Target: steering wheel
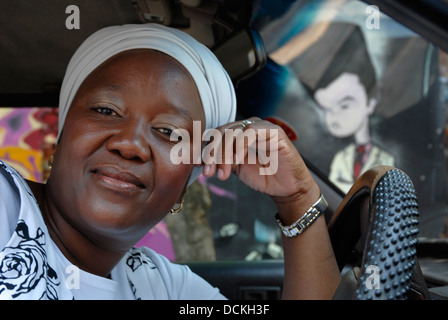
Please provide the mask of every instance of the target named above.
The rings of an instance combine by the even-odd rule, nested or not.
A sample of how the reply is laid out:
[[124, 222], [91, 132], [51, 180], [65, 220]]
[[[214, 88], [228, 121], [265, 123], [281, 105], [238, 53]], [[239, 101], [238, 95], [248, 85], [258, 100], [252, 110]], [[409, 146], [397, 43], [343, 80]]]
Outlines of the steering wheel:
[[328, 228], [337, 262], [343, 276], [342, 281], [333, 299], [382, 300], [411, 299], [429, 299], [428, 291], [416, 258], [416, 249], [418, 229], [418, 204], [414, 187], [408, 176], [400, 170], [392, 167], [384, 166], [379, 166], [369, 170], [359, 177], [329, 221]]

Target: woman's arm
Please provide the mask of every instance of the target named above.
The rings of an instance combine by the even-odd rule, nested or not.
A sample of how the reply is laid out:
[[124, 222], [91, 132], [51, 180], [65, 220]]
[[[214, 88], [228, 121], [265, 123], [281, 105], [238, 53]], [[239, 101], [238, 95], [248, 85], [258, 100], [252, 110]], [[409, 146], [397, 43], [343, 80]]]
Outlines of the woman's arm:
[[[320, 198], [320, 191], [296, 148], [280, 127], [257, 118], [252, 118], [246, 123], [236, 122], [220, 127], [223, 137], [220, 141], [212, 141], [214, 150], [222, 150], [222, 157], [218, 163], [214, 163], [211, 158], [203, 158], [204, 164], [203, 174], [208, 177], [217, 173], [219, 179], [226, 180], [232, 172], [238, 176], [240, 180], [253, 189], [271, 196], [277, 206], [279, 219], [284, 226], [289, 225], [297, 221]], [[285, 271], [283, 294], [283, 299], [331, 299], [340, 281], [340, 275], [330, 241], [323, 213], [301, 234], [290, 238], [283, 235]], [[233, 139], [225, 139], [225, 133], [233, 134]], [[238, 144], [239, 139], [246, 139], [247, 144]]]
[[[334, 255], [328, 233], [324, 215], [322, 214], [301, 234], [290, 238], [282, 235], [284, 251], [285, 274], [282, 299], [331, 299], [333, 296], [340, 282], [340, 273]], [[280, 218], [285, 225], [290, 225], [299, 219], [320, 197], [320, 192], [317, 185], [308, 189], [301, 198], [294, 202], [288, 203], [277, 203]]]

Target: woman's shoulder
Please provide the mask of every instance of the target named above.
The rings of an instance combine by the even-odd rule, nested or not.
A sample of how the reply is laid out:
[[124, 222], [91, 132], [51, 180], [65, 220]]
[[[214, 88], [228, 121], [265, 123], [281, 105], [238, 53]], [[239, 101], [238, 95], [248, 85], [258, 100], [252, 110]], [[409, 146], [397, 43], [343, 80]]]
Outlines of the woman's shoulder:
[[20, 197], [21, 192], [25, 192], [37, 200], [43, 194], [44, 184], [26, 180], [22, 177], [18, 171], [11, 166], [4, 162], [5, 161], [0, 160], [0, 190], [5, 190], [5, 193], [2, 198], [4, 198], [6, 202], [11, 199], [6, 196], [6, 192], [12, 192], [18, 197]]
[[39, 212], [39, 208], [37, 199], [35, 192], [38, 194], [43, 194], [41, 185], [37, 183], [32, 183], [32, 188], [28, 183], [20, 174], [20, 173], [11, 166], [0, 159], [0, 225], [5, 224], [6, 220], [15, 227], [21, 213], [28, 215], [31, 212]]
[[173, 263], [168, 259], [166, 257], [147, 247], [132, 247], [128, 252], [124, 260], [126, 267], [133, 271], [135, 271], [141, 267], [156, 270], [162, 275], [175, 273], [180, 271], [180, 269], [184, 269], [184, 266], [177, 264]]
[[11, 188], [17, 189], [14, 182], [13, 176], [16, 172], [16, 170], [14, 169], [9, 165], [1, 160], [0, 161], [0, 183], [2, 183], [2, 186], [7, 185]]
[[[139, 247], [137, 248], [132, 248], [125, 257], [124, 262], [128, 271], [129, 278], [136, 288], [136, 292], [143, 293], [145, 290], [147, 294], [142, 294], [143, 298], [182, 299], [226, 299], [218, 292], [220, 291], [192, 272], [188, 266], [172, 262], [164, 256], [147, 247]], [[151, 288], [157, 288], [157, 293], [153, 292], [146, 291]], [[132, 282], [132, 278], [137, 279], [138, 277], [140, 281]]]
[[14, 169], [0, 160], [0, 235], [0, 250], [5, 246], [13, 232], [17, 223], [21, 207], [20, 200], [20, 186], [16, 182], [13, 176], [14, 174]]
[[18, 174], [12, 167], [0, 160], [0, 190], [3, 190], [0, 193], [0, 205], [6, 206], [7, 205], [19, 204], [20, 200], [20, 193], [19, 189], [20, 187], [15, 180], [14, 177], [15, 174]]

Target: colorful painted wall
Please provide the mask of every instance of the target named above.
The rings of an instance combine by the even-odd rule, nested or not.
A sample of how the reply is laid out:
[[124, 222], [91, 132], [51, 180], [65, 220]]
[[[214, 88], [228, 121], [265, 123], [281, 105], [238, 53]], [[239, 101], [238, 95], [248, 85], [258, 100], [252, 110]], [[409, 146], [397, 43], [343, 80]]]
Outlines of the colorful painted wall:
[[45, 182], [48, 176], [49, 170], [47, 162], [54, 149], [57, 133], [57, 126], [58, 108], [0, 108], [0, 158], [18, 170], [24, 178], [38, 182]]

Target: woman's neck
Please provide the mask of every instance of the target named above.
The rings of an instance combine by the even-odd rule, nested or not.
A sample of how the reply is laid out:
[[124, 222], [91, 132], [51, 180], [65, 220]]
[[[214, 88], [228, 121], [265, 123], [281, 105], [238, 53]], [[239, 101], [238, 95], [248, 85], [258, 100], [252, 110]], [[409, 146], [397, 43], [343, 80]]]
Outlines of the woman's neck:
[[113, 239], [98, 241], [94, 241], [72, 226], [57, 209], [49, 199], [46, 190], [46, 185], [33, 182], [28, 183], [38, 203], [51, 238], [65, 257], [74, 265], [87, 272], [104, 277], [108, 277], [111, 271], [133, 244], [125, 246], [121, 244], [119, 250], [113, 246], [115, 241]]

